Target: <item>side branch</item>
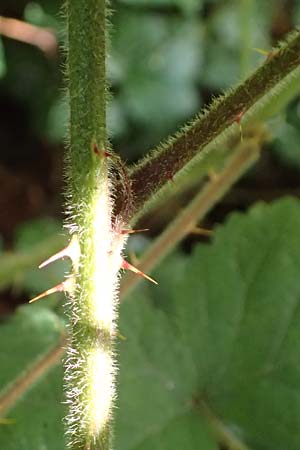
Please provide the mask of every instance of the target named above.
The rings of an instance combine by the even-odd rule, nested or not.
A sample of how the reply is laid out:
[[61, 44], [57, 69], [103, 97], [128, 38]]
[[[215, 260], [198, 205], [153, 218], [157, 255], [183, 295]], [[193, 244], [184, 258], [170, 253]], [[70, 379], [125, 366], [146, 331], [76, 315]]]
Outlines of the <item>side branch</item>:
[[[298, 70], [300, 62], [300, 34], [298, 31], [291, 34], [285, 43], [271, 51], [265, 63], [260, 67], [248, 78], [234, 89], [220, 98], [216, 99], [208, 109], [174, 136], [170, 138], [147, 156], [130, 171], [131, 183], [136, 202], [128, 220], [135, 220], [145, 203], [194, 158], [198, 155], [213, 148], [231, 133], [235, 133], [238, 129], [241, 121], [245, 124], [262, 110], [275, 94], [278, 95], [286, 86], [287, 78], [299, 76]], [[122, 198], [117, 198], [116, 205], [116, 212], [120, 211]]]
[[[139, 263], [140, 270], [151, 272], [166, 255], [194, 229], [198, 221], [202, 219], [225, 194], [232, 186], [258, 158], [262, 143], [255, 138], [241, 143], [222, 172], [210, 180], [204, 187], [171, 223], [149, 248], [142, 257]], [[122, 279], [120, 291], [120, 296], [122, 300], [135, 287], [139, 280], [133, 277], [130, 272]]]

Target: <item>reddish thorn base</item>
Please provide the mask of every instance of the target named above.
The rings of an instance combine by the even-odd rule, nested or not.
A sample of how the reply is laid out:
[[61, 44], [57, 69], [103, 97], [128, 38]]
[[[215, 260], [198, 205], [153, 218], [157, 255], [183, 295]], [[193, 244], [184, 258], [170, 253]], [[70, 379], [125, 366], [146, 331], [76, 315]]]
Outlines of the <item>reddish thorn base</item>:
[[96, 155], [100, 155], [100, 152], [96, 144], [93, 144], [93, 150]]
[[143, 272], [132, 265], [127, 261], [123, 259], [122, 262], [121, 267], [126, 270], [129, 270], [143, 277], [149, 281], [157, 285], [158, 283], [153, 279], [147, 275]]
[[236, 115], [234, 121], [235, 122], [239, 124], [240, 124], [241, 121], [244, 114], [244, 111], [242, 111]]
[[102, 154], [104, 155], [102, 156], [109, 158], [113, 158], [113, 154], [110, 153], [105, 150], [103, 150]]
[[103, 150], [99, 150], [98, 146], [96, 145], [98, 144], [93, 144], [93, 149], [94, 153], [98, 156], [109, 157], [113, 158], [113, 154], [110, 153], [104, 149]]

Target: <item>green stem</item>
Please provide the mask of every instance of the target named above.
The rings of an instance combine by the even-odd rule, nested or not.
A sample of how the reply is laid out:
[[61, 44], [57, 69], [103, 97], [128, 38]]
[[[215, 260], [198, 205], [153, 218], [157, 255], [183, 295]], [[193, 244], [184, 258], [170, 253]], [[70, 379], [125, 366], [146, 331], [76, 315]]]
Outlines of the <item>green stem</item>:
[[4, 418], [7, 414], [15, 405], [40, 379], [42, 377], [54, 366], [60, 363], [64, 353], [65, 340], [65, 336], [62, 332], [62, 337], [56, 346], [50, 350], [39, 360], [34, 362], [32, 366], [28, 367], [25, 372], [20, 375], [11, 385], [10, 383], [8, 390], [1, 393], [0, 400], [0, 416]]
[[65, 367], [66, 394], [69, 411], [66, 421], [68, 445], [72, 450], [106, 450], [110, 449], [112, 411], [115, 394], [115, 366], [113, 353], [116, 315], [117, 280], [124, 237], [112, 229], [112, 212], [111, 189], [109, 175], [109, 158], [105, 152], [108, 147], [106, 127], [106, 107], [107, 97], [106, 74], [106, 25], [107, 9], [105, 0], [67, 0], [68, 47], [67, 74], [69, 89], [70, 115], [70, 144], [67, 159], [67, 196], [69, 217], [67, 225], [73, 237], [72, 242], [77, 242], [78, 258], [73, 259], [74, 272], [72, 276], [73, 286], [68, 304], [69, 324], [69, 339]]
[[[260, 143], [253, 138], [248, 141], [243, 141], [223, 171], [211, 179], [207, 184], [178, 216], [155, 241], [145, 253], [139, 263], [139, 269], [148, 274], [174, 247], [177, 244], [188, 234], [192, 231], [198, 221], [202, 219], [207, 213], [241, 176], [257, 159], [259, 155]], [[120, 292], [122, 298], [126, 296], [129, 292], [140, 280], [128, 273], [122, 281]]]
[[[131, 170], [131, 183], [135, 199], [135, 203], [129, 218], [133, 223], [140, 216], [147, 203], [152, 200], [154, 195], [176, 176], [180, 176], [182, 169], [187, 167], [191, 162], [195, 163], [205, 153], [210, 152], [239, 130], [240, 122], [244, 125], [256, 119], [261, 112], [265, 110], [266, 105], [270, 103], [296, 79], [299, 79], [300, 49], [300, 32], [293, 32], [285, 42], [271, 52], [265, 63], [244, 81], [235, 88], [213, 102], [207, 110], [193, 121], [147, 156]], [[120, 211], [124, 198], [120, 194], [116, 200], [116, 212]]]
[[244, 444], [241, 440], [237, 438], [231, 430], [213, 413], [204, 401], [198, 401], [200, 402], [196, 405], [199, 411], [206, 419], [214, 435], [216, 436], [220, 443], [224, 445], [226, 449], [231, 450], [252, 450], [248, 446]]

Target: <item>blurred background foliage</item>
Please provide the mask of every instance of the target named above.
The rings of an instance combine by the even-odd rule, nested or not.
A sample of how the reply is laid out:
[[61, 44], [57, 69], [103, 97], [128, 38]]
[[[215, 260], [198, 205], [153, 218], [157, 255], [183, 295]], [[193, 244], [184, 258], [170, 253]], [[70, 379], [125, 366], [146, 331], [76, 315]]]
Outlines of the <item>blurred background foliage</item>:
[[[266, 57], [254, 49], [268, 50], [300, 21], [300, 0], [120, 0], [111, 2], [113, 24], [108, 70], [112, 94], [108, 115], [109, 130], [113, 146], [128, 163], [132, 163], [189, 119], [216, 95], [244, 77]], [[62, 190], [63, 151], [68, 115], [63, 78], [64, 56], [63, 48], [65, 39], [62, 2], [58, 0], [27, 1], [23, 0], [1, 0], [0, 71], [0, 225], [1, 245], [4, 250], [18, 250], [20, 235], [25, 240], [32, 234], [31, 240], [47, 238], [49, 226], [40, 226], [39, 217], [61, 229], [63, 205]], [[233, 208], [244, 209], [258, 198], [271, 199], [287, 193], [299, 194], [300, 101], [298, 96], [281, 114], [270, 121], [272, 141], [257, 167], [246, 180], [236, 187], [206, 220], [209, 226], [222, 219]], [[170, 217], [164, 216], [168, 211], [161, 211], [148, 218], [154, 233], [161, 228]], [[39, 274], [30, 285], [35, 292], [41, 288]], [[143, 238], [137, 238], [137, 247], [144, 242]], [[34, 25], [30, 29], [24, 28], [24, 24]], [[6, 305], [7, 291], [2, 299]], [[8, 18], [18, 19], [11, 23]]]

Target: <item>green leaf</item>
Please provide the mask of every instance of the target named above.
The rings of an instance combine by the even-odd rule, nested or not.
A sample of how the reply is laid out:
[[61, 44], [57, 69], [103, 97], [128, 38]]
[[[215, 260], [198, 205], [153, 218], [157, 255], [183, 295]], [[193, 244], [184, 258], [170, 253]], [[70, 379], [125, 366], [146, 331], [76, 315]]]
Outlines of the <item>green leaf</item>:
[[[300, 257], [300, 201], [293, 199], [284, 199], [270, 205], [258, 204], [246, 214], [233, 214], [224, 226], [217, 227], [212, 245], [198, 245], [189, 257], [172, 256], [155, 273], [159, 288], [146, 284], [121, 306], [120, 332], [127, 338], [119, 343], [120, 365], [119, 401], [115, 433], [117, 449], [129, 450], [218, 449], [220, 443], [226, 443], [226, 448], [242, 450], [298, 450], [300, 446], [298, 419], [300, 412], [300, 398], [298, 394], [300, 386], [300, 346], [299, 309], [300, 291], [299, 277]], [[0, 424], [0, 445], [7, 450], [41, 450], [56, 450], [64, 447], [61, 420], [63, 409], [61, 402], [62, 371], [58, 367], [37, 382], [7, 415], [16, 423]], [[6, 388], [58, 341], [61, 331], [60, 323], [55, 314], [36, 305], [22, 308], [0, 327], [0, 384]]]
[[[212, 449], [221, 441], [233, 448], [259, 450], [298, 450], [300, 446], [300, 431], [297, 423], [300, 412], [300, 398], [298, 394], [300, 386], [300, 309], [299, 305], [300, 295], [299, 271], [300, 263], [300, 202], [292, 199], [285, 199], [271, 205], [257, 204], [247, 215], [233, 214], [225, 225], [217, 228], [212, 246], [199, 245], [185, 264], [179, 265], [180, 273], [170, 264], [160, 280], [160, 270], [155, 277], [165, 289], [149, 287], [121, 307], [121, 331], [128, 339], [120, 343], [120, 403], [117, 413], [116, 447], [127, 450], [164, 449], [174, 448], [174, 435], [178, 437], [181, 449], [199, 448]], [[159, 301], [166, 306], [162, 308], [154, 307]], [[196, 418], [199, 425], [193, 427]], [[233, 447], [235, 439], [239, 444]]]
[[196, 83], [202, 59], [202, 28], [196, 20], [188, 20], [181, 18], [167, 18], [158, 14], [145, 14], [122, 10], [114, 16], [115, 26], [115, 32], [113, 36], [112, 55], [112, 63], [110, 69], [110, 76], [118, 85], [118, 93], [116, 97], [129, 119], [139, 126], [145, 126], [149, 130], [150, 141], [147, 136], [147, 145], [151, 144], [154, 135], [165, 135], [166, 129], [170, 131], [180, 121], [194, 114], [199, 108], [199, 97], [196, 87]]
[[50, 311], [37, 305], [20, 307], [15, 314], [1, 323], [0, 332], [0, 384], [1, 388], [0, 397], [0, 410], [3, 415], [3, 407], [9, 394], [11, 393], [8, 411], [5, 406], [5, 415], [9, 420], [0, 424], [0, 447], [7, 450], [51, 450], [63, 448], [63, 432], [62, 419], [63, 409], [62, 402], [63, 398], [62, 391], [62, 370], [60, 366], [47, 365], [40, 374], [37, 368], [42, 361], [47, 362], [50, 352], [58, 346], [63, 332], [63, 325], [56, 315]]

